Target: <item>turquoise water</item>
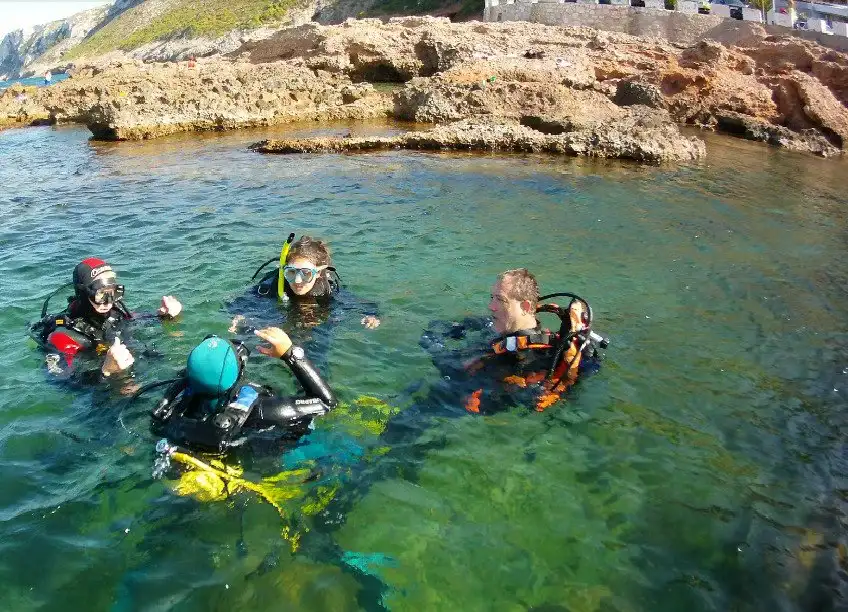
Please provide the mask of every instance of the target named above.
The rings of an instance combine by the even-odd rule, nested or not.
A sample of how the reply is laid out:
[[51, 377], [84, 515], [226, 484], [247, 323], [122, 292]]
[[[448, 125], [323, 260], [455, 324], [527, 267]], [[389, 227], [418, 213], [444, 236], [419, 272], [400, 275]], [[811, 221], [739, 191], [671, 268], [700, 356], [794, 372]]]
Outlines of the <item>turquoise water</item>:
[[[42, 75], [38, 76], [20, 79], [14, 79], [6, 81], [0, 80], [0, 90], [4, 89], [16, 84], [20, 84], [30, 86], [39, 86], [37, 87], [45, 86], [44, 77]], [[54, 84], [63, 81], [70, 76], [66, 73], [61, 73], [52, 75], [51, 84]]]
[[[0, 480], [0, 610], [358, 610], [372, 605], [367, 580], [319, 551], [328, 542], [346, 551], [387, 559], [377, 569], [391, 610], [830, 610], [846, 606], [846, 405], [848, 382], [848, 252], [844, 163], [796, 156], [740, 141], [711, 138], [706, 163], [668, 168], [538, 157], [428, 155], [402, 152], [355, 156], [262, 157], [245, 150], [266, 132], [174, 138], [144, 143], [96, 144], [79, 128], [36, 128], [0, 133], [0, 304]], [[134, 310], [153, 309], [164, 292], [180, 296], [186, 311], [178, 322], [144, 328], [138, 334], [166, 355], [138, 364], [142, 382], [164, 377], [181, 365], [188, 350], [208, 332], [224, 333], [230, 319], [221, 305], [242, 292], [257, 265], [272, 256], [290, 230], [328, 238], [341, 275], [354, 294], [379, 302], [384, 324], [367, 332], [354, 320], [340, 324], [329, 359], [329, 379], [345, 402], [369, 394], [401, 409], [421, 402], [439, 375], [416, 343], [429, 320], [484, 313], [493, 276], [507, 267], [529, 266], [547, 291], [570, 290], [591, 299], [597, 328], [614, 338], [602, 372], [579, 385], [568, 401], [541, 415], [519, 411], [443, 422], [420, 434], [416, 469], [392, 471], [375, 458], [346, 491], [342, 515], [305, 516], [302, 551], [293, 556], [281, 541], [281, 516], [251, 494], [208, 505], [178, 496], [151, 475], [154, 438], [145, 431], [144, 404], [121, 414], [120, 395], [62, 387], [45, 380], [39, 352], [25, 336], [25, 324], [37, 317], [43, 299], [84, 256], [100, 255], [118, 267]], [[257, 358], [250, 368], [256, 377], [278, 386], [290, 384], [277, 364]], [[330, 419], [318, 428], [330, 436], [336, 426]], [[385, 457], [402, 463], [404, 447]]]

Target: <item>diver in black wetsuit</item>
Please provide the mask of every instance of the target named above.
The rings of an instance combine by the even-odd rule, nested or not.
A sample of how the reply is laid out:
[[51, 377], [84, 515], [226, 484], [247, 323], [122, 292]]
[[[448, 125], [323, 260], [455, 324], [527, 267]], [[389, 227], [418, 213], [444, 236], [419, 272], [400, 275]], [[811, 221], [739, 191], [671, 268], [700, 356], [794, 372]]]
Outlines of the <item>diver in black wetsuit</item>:
[[[433, 322], [422, 336], [421, 345], [428, 352], [453, 393], [467, 412], [488, 414], [517, 405], [528, 405], [540, 412], [555, 404], [583, 373], [596, 371], [600, 364], [596, 344], [605, 349], [609, 341], [591, 331], [592, 311], [587, 301], [573, 294], [563, 293], [540, 297], [535, 277], [524, 268], [502, 272], [493, 287], [489, 308], [492, 318], [468, 318], [461, 322]], [[544, 330], [537, 318], [537, 313], [550, 313], [560, 317], [559, 331]], [[568, 297], [568, 306], [542, 302], [553, 297]]]
[[[30, 326], [31, 336], [47, 351], [46, 364], [49, 373], [62, 378], [76, 377], [86, 380], [112, 376], [129, 369], [135, 360], [129, 350], [121, 341], [119, 336], [129, 322], [150, 317], [129, 311], [123, 301], [124, 287], [118, 283], [117, 275], [109, 264], [99, 258], [87, 258], [75, 267], [73, 275], [74, 298], [69, 298], [67, 308], [60, 313], [48, 315], [47, 310], [51, 298], [68, 285], [62, 287], [47, 298], [42, 309], [41, 320]], [[172, 296], [164, 296], [157, 314], [160, 318], [173, 319], [182, 312], [182, 304]], [[97, 357], [105, 353], [105, 357], [99, 367], [86, 369], [78, 366], [82, 357]]]
[[[263, 276], [247, 295], [238, 298], [228, 305], [228, 310], [236, 313], [229, 331], [237, 334], [261, 325], [279, 325], [282, 313], [288, 330], [298, 342], [309, 348], [311, 354], [322, 364], [329, 347], [329, 334], [335, 326], [350, 314], [356, 313], [362, 325], [371, 330], [380, 325], [376, 304], [361, 301], [343, 288], [332, 262], [328, 246], [322, 241], [305, 235], [292, 244], [294, 234], [290, 234], [289, 239], [284, 245], [279, 259], [283, 264]], [[254, 279], [264, 267], [277, 259], [276, 257], [262, 265], [254, 275]], [[276, 307], [278, 302], [284, 305], [284, 313]]]
[[245, 442], [247, 430], [266, 431], [271, 429], [287, 438], [298, 438], [306, 432], [314, 418], [327, 413], [337, 405], [332, 392], [306, 357], [302, 348], [295, 346], [285, 332], [277, 328], [267, 328], [254, 333], [270, 343], [270, 347], [258, 347], [261, 353], [283, 360], [304, 390], [304, 395], [297, 397], [278, 396], [269, 388], [242, 380], [249, 353], [244, 345], [213, 336], [207, 338], [190, 352], [185, 371], [168, 389], [153, 411], [154, 429], [168, 437], [170, 441], [195, 450], [221, 452]]

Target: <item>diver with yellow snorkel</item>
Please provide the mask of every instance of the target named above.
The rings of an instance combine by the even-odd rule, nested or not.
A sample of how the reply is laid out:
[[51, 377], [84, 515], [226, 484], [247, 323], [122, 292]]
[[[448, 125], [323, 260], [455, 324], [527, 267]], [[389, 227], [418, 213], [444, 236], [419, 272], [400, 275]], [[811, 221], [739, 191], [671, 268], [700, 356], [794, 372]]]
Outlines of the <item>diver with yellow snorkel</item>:
[[[265, 274], [254, 288], [255, 294], [262, 297], [278, 298], [282, 296], [288, 300], [308, 297], [315, 300], [328, 299], [340, 290], [341, 282], [335, 268], [331, 264], [330, 253], [325, 243], [310, 236], [303, 236], [293, 244], [295, 234], [291, 233], [284, 244], [279, 259], [279, 267]], [[258, 269], [254, 275], [254, 279], [263, 268], [275, 259], [271, 259]]]
[[[339, 276], [333, 264], [329, 248], [324, 241], [305, 235], [294, 242], [295, 233], [290, 233], [278, 256], [268, 260], [257, 269], [251, 280], [255, 280], [261, 271], [276, 260], [279, 265], [261, 277], [247, 295], [238, 298], [228, 305], [228, 310], [235, 314], [229, 332], [237, 334], [259, 326], [280, 324], [280, 315], [284, 315], [287, 328], [301, 344], [310, 344], [310, 351], [320, 364], [329, 342], [328, 335], [333, 327], [353, 313], [360, 317], [360, 323], [367, 329], [375, 329], [381, 324], [376, 304], [359, 300], [343, 287]], [[268, 304], [284, 304], [283, 312], [276, 308], [269, 312]]]

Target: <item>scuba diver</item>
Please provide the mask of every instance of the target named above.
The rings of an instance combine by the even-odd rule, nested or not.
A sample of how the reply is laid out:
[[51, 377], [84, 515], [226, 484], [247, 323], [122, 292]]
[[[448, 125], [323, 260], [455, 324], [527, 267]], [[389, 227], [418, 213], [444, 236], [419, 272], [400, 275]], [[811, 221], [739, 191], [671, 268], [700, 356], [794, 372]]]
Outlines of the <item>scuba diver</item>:
[[286, 333], [274, 327], [255, 331], [256, 335], [269, 343], [270, 347], [260, 346], [258, 350], [264, 354], [284, 361], [306, 394], [298, 397], [279, 396], [266, 386], [244, 381], [249, 352], [243, 343], [209, 336], [190, 352], [185, 369], [177, 379], [147, 385], [137, 392], [136, 396], [152, 388], [171, 383], [163, 397], [152, 411], [155, 431], [165, 435], [171, 442], [202, 452], [222, 453], [245, 442], [249, 430], [266, 432], [272, 429], [277, 438], [281, 432], [287, 439], [296, 439], [307, 432], [314, 418], [328, 413], [337, 403], [333, 393], [306, 357], [303, 349], [294, 345]]
[[[380, 325], [376, 304], [359, 301], [343, 288], [338, 274], [333, 266], [329, 249], [324, 242], [305, 235], [293, 243], [295, 234], [291, 233], [284, 244], [279, 257], [274, 257], [263, 264], [253, 275], [252, 280], [269, 264], [278, 260], [279, 266], [265, 274], [251, 290], [250, 295], [239, 298], [230, 304], [230, 310], [237, 313], [233, 320], [229, 332], [234, 333], [246, 331], [259, 324], [279, 324], [279, 310], [274, 309], [273, 315], [267, 311], [267, 303], [255, 298], [269, 298], [286, 304], [287, 327], [303, 344], [311, 340], [311, 330], [317, 327], [332, 328], [351, 311], [361, 313], [360, 323], [368, 329], [374, 329]], [[324, 353], [327, 347], [319, 347], [317, 352]]]
[[[499, 275], [492, 289], [489, 307], [491, 318], [468, 318], [461, 322], [436, 321], [422, 335], [421, 344], [430, 354], [435, 365], [446, 380], [450, 381], [450, 392], [461, 394], [461, 404], [467, 412], [489, 414], [516, 405], [530, 405], [540, 412], [555, 404], [582, 374], [597, 371], [600, 365], [599, 348], [607, 348], [608, 340], [592, 331], [593, 314], [590, 305], [582, 297], [569, 293], [556, 293], [540, 297], [537, 280], [526, 268], [507, 271]], [[553, 332], [543, 328], [537, 318], [538, 313], [554, 313], [560, 320], [559, 331]], [[564, 307], [546, 301], [556, 297], [567, 297], [570, 303]], [[462, 341], [465, 346], [448, 349], [452, 340]]]
[[[268, 387], [249, 381], [245, 372], [250, 353], [244, 343], [209, 335], [189, 353], [185, 367], [176, 379], [151, 383], [138, 390], [129, 403], [151, 389], [168, 385], [163, 396], [151, 411], [153, 433], [166, 436], [157, 443], [153, 478], [166, 477], [175, 494], [192, 497], [201, 502], [224, 501], [239, 493], [249, 493], [260, 498], [278, 512], [283, 522], [280, 541], [272, 543], [272, 551], [258, 569], [246, 578], [272, 570], [285, 549], [294, 554], [299, 550], [302, 535], [309, 530], [305, 522], [309, 515], [320, 511], [332, 498], [333, 485], [324, 481], [335, 475], [329, 463], [344, 462], [344, 446], [336, 446], [325, 467], [318, 457], [284, 454], [280, 473], [280, 442], [290, 449], [316, 433], [313, 422], [316, 417], [326, 415], [338, 407], [336, 397], [307, 358], [303, 349], [295, 345], [282, 329], [271, 327], [253, 332], [271, 346], [258, 346], [259, 352], [284, 362], [304, 391], [298, 397], [277, 395]], [[335, 563], [361, 581], [369, 599], [379, 599], [383, 584], [366, 572], [359, 571], [350, 559], [358, 560], [357, 554], [346, 554], [331, 545], [319, 552], [310, 546], [308, 552], [329, 563]], [[384, 409], [381, 403], [364, 399], [357, 402], [359, 409]], [[268, 465], [270, 459], [278, 473], [258, 479], [254, 476]], [[268, 456], [259, 470], [256, 462], [257, 452]], [[243, 534], [236, 547], [245, 550]], [[355, 454], [348, 461], [359, 458], [355, 448], [347, 448]], [[249, 461], [251, 478], [245, 474], [245, 466]], [[340, 407], [343, 414], [351, 408]]]
[[[117, 275], [109, 264], [98, 258], [86, 258], [74, 268], [72, 280], [74, 296], [68, 298], [68, 306], [58, 314], [47, 314], [50, 299], [70, 285], [64, 285], [49, 295], [42, 306], [41, 320], [30, 326], [30, 334], [47, 353], [45, 360], [49, 374], [64, 378], [78, 375], [86, 380], [112, 376], [128, 370], [136, 360], [119, 336], [128, 322], [150, 317], [146, 315], [130, 312], [124, 303], [124, 286], [118, 283]], [[165, 295], [156, 315], [164, 319], [173, 319], [181, 313], [183, 306], [175, 297]], [[84, 370], [79, 367], [80, 358], [86, 356], [98, 356], [106, 354], [99, 368]]]

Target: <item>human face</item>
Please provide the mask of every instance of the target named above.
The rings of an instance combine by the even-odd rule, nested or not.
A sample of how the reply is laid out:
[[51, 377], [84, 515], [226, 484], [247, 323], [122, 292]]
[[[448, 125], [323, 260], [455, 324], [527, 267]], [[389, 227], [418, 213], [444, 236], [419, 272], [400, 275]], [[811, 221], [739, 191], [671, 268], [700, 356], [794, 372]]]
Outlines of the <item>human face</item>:
[[492, 289], [491, 296], [491, 300], [489, 304], [489, 309], [492, 314], [495, 331], [500, 335], [509, 334], [524, 328], [528, 314], [522, 306], [522, 302], [507, 295], [507, 290], [502, 281], [497, 281]]
[[114, 303], [111, 299], [103, 303], [99, 304], [94, 302], [92, 298], [89, 298], [89, 301], [93, 310], [99, 314], [108, 314], [111, 310]]
[[102, 285], [96, 289], [90, 289], [88, 300], [95, 312], [99, 314], [106, 314], [111, 310], [113, 305], [124, 296], [124, 285]]
[[[305, 282], [303, 275], [298, 274], [293, 282], [289, 282], [289, 286], [296, 295], [304, 295], [310, 292], [314, 286], [320, 274], [313, 274], [310, 282]], [[297, 258], [286, 262], [286, 267], [301, 268], [309, 268], [316, 269], [319, 273], [324, 270], [328, 266], [317, 266], [311, 261], [305, 258]]]

